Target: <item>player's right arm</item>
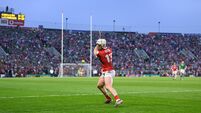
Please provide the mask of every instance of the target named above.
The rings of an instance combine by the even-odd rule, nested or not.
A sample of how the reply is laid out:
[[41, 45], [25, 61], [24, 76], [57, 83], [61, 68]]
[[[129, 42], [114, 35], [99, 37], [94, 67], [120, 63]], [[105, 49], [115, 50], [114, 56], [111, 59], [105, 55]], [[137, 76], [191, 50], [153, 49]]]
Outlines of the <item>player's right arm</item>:
[[96, 47], [94, 49], [94, 55], [97, 56], [98, 52], [98, 45], [96, 45]]
[[185, 69], [183, 70], [186, 70], [187, 69], [187, 65], [185, 65]]

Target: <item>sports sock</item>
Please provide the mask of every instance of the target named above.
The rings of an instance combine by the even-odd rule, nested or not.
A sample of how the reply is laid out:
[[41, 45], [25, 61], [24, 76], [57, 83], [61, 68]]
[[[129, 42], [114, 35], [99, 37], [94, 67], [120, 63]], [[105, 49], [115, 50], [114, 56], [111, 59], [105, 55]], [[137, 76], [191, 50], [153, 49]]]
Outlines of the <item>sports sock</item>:
[[114, 97], [117, 102], [119, 100], [119, 96], [117, 95]]

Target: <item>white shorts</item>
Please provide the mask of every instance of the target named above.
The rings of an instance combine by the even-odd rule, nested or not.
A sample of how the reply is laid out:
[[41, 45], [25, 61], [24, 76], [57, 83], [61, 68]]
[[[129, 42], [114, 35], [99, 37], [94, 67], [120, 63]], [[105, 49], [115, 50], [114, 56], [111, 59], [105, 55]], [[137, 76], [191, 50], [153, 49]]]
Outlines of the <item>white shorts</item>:
[[101, 76], [99, 76], [104, 78], [105, 77], [113, 77], [111, 78], [115, 77], [115, 70], [111, 70], [111, 71], [102, 72]]
[[185, 74], [185, 70], [183, 69], [181, 69], [180, 72], [181, 74]]
[[177, 75], [177, 71], [173, 71], [172, 74]]

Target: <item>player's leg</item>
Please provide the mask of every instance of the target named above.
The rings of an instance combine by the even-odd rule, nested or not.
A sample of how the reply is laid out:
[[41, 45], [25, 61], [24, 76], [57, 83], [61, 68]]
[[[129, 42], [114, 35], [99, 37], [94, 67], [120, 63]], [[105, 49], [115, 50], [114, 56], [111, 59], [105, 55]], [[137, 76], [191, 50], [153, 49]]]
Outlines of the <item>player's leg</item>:
[[112, 77], [105, 77], [105, 85], [106, 89], [108, 89], [114, 97], [118, 94], [117, 93], [116, 90], [112, 87], [113, 81]]
[[181, 73], [180, 76], [180, 80], [184, 79], [183, 78], [183, 73]]
[[176, 81], [177, 76], [177, 72], [176, 71], [172, 72], [174, 73], [174, 78]]
[[182, 70], [180, 72], [180, 80], [184, 80], [183, 79], [185, 72], [186, 71]]
[[105, 87], [104, 78], [103, 77], [99, 77], [99, 82], [98, 80], [97, 88], [102, 92], [106, 99], [105, 103], [110, 103], [111, 102], [111, 98], [110, 97], [107, 93]]
[[183, 72], [182, 74], [182, 70], [179, 70], [179, 77], [180, 81], [182, 77]]
[[172, 72], [172, 76], [173, 80], [175, 80], [175, 76], [174, 72]]
[[113, 86], [113, 76], [115, 76], [115, 71], [111, 71], [111, 72], [106, 73], [105, 78], [104, 76], [105, 84], [106, 89], [108, 89], [114, 97], [116, 101], [115, 106], [116, 107], [124, 102], [123, 101], [123, 100], [120, 99], [116, 91], [113, 87], [112, 84]]

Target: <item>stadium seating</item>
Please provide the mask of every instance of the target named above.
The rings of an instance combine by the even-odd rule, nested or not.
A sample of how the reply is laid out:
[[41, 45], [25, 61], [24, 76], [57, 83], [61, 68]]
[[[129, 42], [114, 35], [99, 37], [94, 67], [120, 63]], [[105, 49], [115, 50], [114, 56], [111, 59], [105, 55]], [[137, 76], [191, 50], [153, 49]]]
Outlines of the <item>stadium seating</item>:
[[[188, 67], [187, 72], [189, 74], [197, 75], [197, 76], [201, 74], [201, 34], [192, 34], [170, 33], [156, 33], [144, 34], [133, 32], [102, 32], [102, 38], [105, 38], [107, 41], [107, 45], [113, 49], [113, 63], [118, 75], [126, 76], [139, 75], [143, 73], [156, 74], [162, 74], [169, 71], [171, 66], [173, 62], [180, 63], [181, 59], [185, 61]], [[61, 46], [61, 31], [56, 29], [47, 29], [29, 28], [9, 27], [1, 26], [0, 29], [0, 74], [4, 73], [8, 70], [12, 70], [13, 73], [17, 76], [25, 76], [28, 74], [48, 74], [48, 69], [54, 68], [55, 72], [58, 73], [58, 68], [60, 61]], [[82, 60], [85, 60], [88, 64], [90, 60], [90, 31], [77, 31], [75, 30], [70, 32], [64, 31], [64, 62], [71, 63], [81, 63]], [[99, 70], [99, 65], [98, 60], [93, 57], [93, 69]], [[93, 34], [93, 46], [95, 46], [95, 42], [99, 37], [99, 32], [94, 31]]]

